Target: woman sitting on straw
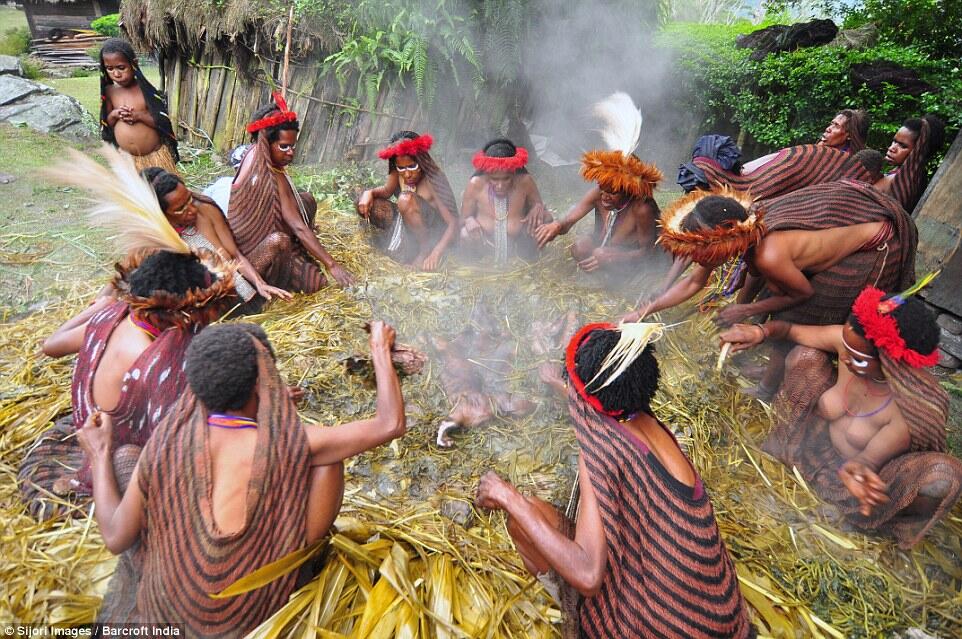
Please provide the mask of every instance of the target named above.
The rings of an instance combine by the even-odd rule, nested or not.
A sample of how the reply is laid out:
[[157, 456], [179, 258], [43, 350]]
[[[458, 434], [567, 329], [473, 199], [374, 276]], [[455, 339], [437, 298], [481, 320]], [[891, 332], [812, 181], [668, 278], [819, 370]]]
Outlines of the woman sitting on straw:
[[[142, 177], [148, 181], [167, 220], [190, 247], [216, 251], [226, 258], [236, 262], [238, 272], [233, 279], [238, 296], [246, 303], [259, 294], [266, 301], [276, 296], [282, 299], [292, 299], [292, 294], [287, 291], [267, 284], [258, 271], [238, 249], [233, 235], [221, 209], [212, 199], [189, 190], [179, 176], [158, 167], [150, 167], [141, 172]], [[266, 270], [266, 264], [259, 269]]]
[[369, 221], [373, 229], [375, 244], [393, 258], [423, 271], [433, 271], [438, 268], [447, 249], [456, 241], [460, 224], [456, 200], [445, 174], [429, 153], [434, 139], [428, 134], [419, 135], [411, 131], [400, 131], [391, 136], [390, 145], [379, 151], [377, 156], [388, 162], [388, 173], [385, 185], [363, 191], [356, 204], [358, 214]]
[[303, 427], [277, 370], [271, 345], [262, 329], [251, 324], [225, 324], [207, 328], [190, 344], [185, 367], [190, 389], [145, 445], [132, 481], [123, 493], [118, 489], [111, 457], [113, 421], [105, 412], [92, 414], [78, 436], [92, 462], [96, 519], [108, 550], [119, 554], [140, 541], [135, 570], [117, 571], [106, 598], [100, 621], [157, 621], [183, 625], [187, 636], [244, 636], [285, 604], [294, 588], [298, 571], [291, 571], [260, 587], [226, 598], [211, 597], [251, 572], [319, 540], [331, 526], [340, 509], [344, 489], [343, 460], [405, 434], [404, 406], [398, 379], [390, 359], [395, 330], [377, 320], [370, 325], [370, 347], [377, 383], [377, 413], [374, 418], [330, 428]]
[[[939, 328], [921, 300], [908, 296], [920, 286], [898, 295], [886, 296], [874, 287], [866, 287], [858, 297], [845, 325], [809, 326], [776, 321], [752, 325], [739, 324], [721, 334], [721, 341], [731, 343], [734, 351], [752, 347], [772, 336], [799, 344], [788, 357], [784, 384], [776, 402], [777, 423], [766, 444], [766, 450], [799, 471], [822, 497], [836, 505], [857, 528], [893, 534], [903, 549], [918, 543], [929, 529], [950, 511], [962, 492], [962, 462], [946, 453], [947, 393], [926, 369], [938, 362]], [[833, 371], [832, 354], [842, 363]]]
[[[527, 568], [551, 589], [562, 585], [561, 600], [566, 622], [565, 637], [577, 626], [584, 637], [724, 637], [741, 638], [754, 636], [731, 560], [720, 535], [710, 500], [697, 473], [669, 431], [652, 412], [650, 401], [658, 389], [659, 370], [650, 339], [664, 328], [656, 324], [589, 324], [577, 332], [567, 346], [568, 404], [580, 448], [579, 473], [580, 500], [576, 527], [546, 502], [523, 495], [492, 471], [482, 477], [476, 501], [480, 507], [506, 510], [509, 531]], [[571, 587], [584, 597], [579, 607]]]

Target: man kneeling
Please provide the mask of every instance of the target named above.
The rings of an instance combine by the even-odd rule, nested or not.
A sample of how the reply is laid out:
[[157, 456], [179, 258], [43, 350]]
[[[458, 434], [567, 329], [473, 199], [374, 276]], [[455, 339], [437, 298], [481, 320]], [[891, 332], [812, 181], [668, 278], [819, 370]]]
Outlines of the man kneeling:
[[[126, 593], [112, 587], [109, 596], [137, 598], [130, 620], [183, 624], [188, 636], [245, 635], [285, 603], [295, 586], [296, 571], [253, 591], [223, 601], [209, 598], [241, 577], [323, 537], [339, 512], [343, 493], [343, 460], [405, 433], [404, 405], [390, 355], [395, 331], [381, 322], [372, 322], [370, 343], [377, 382], [377, 413], [374, 418], [331, 428], [303, 427], [275, 365], [272, 349], [262, 328], [247, 324], [220, 325], [207, 329], [194, 339], [187, 354], [186, 372], [191, 390], [153, 434], [142, 452], [132, 481], [121, 499], [112, 468], [110, 445], [111, 418], [105, 413], [95, 413], [78, 435], [92, 461], [96, 518], [108, 550], [119, 554], [141, 541], [132, 569], [136, 575], [115, 575], [131, 584]], [[105, 599], [105, 609], [130, 609]]]
[[[576, 527], [546, 502], [523, 495], [493, 472], [483, 475], [478, 491], [477, 505], [508, 512], [508, 530], [527, 568], [551, 589], [560, 586], [566, 636], [629, 638], [647, 637], [728, 638], [739, 639], [754, 636], [738, 586], [737, 576], [718, 529], [710, 499], [695, 470], [670, 432], [653, 413], [649, 402], [657, 391], [659, 372], [653, 348], [642, 335], [651, 335], [656, 326], [632, 325], [630, 331], [610, 324], [589, 324], [577, 332], [567, 346], [568, 405], [581, 453], [578, 470], [580, 497]], [[578, 606], [571, 587], [584, 597]], [[617, 357], [624, 347], [635, 356]]]

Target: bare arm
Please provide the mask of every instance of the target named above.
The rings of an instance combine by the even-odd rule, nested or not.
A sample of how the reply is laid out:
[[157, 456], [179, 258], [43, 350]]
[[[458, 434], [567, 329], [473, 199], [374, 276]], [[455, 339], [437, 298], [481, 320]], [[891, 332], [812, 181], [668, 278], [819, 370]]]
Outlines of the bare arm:
[[399, 187], [399, 179], [397, 171], [390, 171], [384, 185], [370, 189], [372, 197], [386, 199], [392, 197]]
[[541, 226], [536, 230], [535, 234], [539, 247], [542, 248], [559, 235], [567, 234], [576, 223], [595, 208], [597, 202], [600, 197], [600, 187], [594, 186], [586, 192], [580, 200], [571, 207], [562, 220], [548, 223]]
[[[500, 483], [492, 493], [490, 500], [482, 499], [480, 506], [499, 507], [506, 511], [517, 523], [549, 564], [565, 581], [585, 596], [594, 596], [600, 589], [607, 571], [608, 549], [607, 542], [596, 497], [584, 461], [579, 459], [579, 483], [581, 496], [575, 539], [571, 540], [546, 520], [531, 503], [509, 484], [498, 478]], [[486, 475], [482, 482], [491, 478]]]
[[312, 456], [312, 465], [327, 465], [339, 462], [401, 436], [406, 432], [406, 420], [404, 412], [404, 404], [399, 381], [391, 359], [391, 349], [394, 339], [394, 330], [382, 322], [371, 322], [371, 351], [377, 386], [376, 415], [372, 418], [331, 427], [314, 425], [304, 426]]
[[198, 211], [211, 223], [216, 234], [217, 243], [223, 248], [229, 258], [236, 261], [239, 271], [255, 288], [260, 295], [266, 299], [271, 299], [274, 295], [286, 299], [292, 299], [291, 293], [267, 284], [245, 256], [239, 250], [232, 232], [219, 208], [204, 202], [198, 202]]
[[652, 302], [643, 310], [646, 316], [652, 313], [675, 306], [691, 298], [705, 287], [713, 270], [697, 263], [689, 274], [677, 282]]
[[79, 352], [89, 320], [98, 312], [107, 306], [117, 301], [110, 296], [103, 296], [96, 299], [94, 303], [59, 327], [52, 335], [45, 340], [42, 346], [43, 353], [50, 357], [61, 357]]
[[765, 238], [756, 248], [754, 264], [760, 275], [772, 289], [778, 290], [781, 294], [773, 295], [757, 302], [742, 304], [730, 304], [719, 312], [715, 321], [721, 325], [729, 325], [754, 315], [767, 315], [800, 304], [814, 295], [814, 290], [805, 275], [794, 263], [790, 255], [777, 243]]
[[741, 351], [759, 344], [768, 339], [780, 339], [827, 352], [840, 354], [844, 352], [844, 345], [842, 341], [842, 325], [817, 326], [797, 324], [780, 320], [771, 320], [763, 324], [737, 324], [719, 334], [720, 343], [730, 342], [734, 352]]
[[444, 221], [447, 227], [432, 250], [435, 259], [430, 263], [431, 269], [436, 268], [441, 256], [459, 231], [460, 221], [455, 212], [448, 210], [442, 198], [434, 194], [435, 206]]
[[[295, 236], [312, 256], [319, 261], [329, 270], [337, 266], [337, 263], [319, 241], [313, 230], [306, 225], [301, 217], [300, 213], [293, 207], [282, 207], [282, 215], [285, 222]], [[294, 197], [300, 197], [295, 192]]]
[[92, 413], [78, 434], [80, 443], [91, 462], [95, 517], [106, 547], [114, 554], [120, 554], [132, 546], [137, 539], [143, 525], [144, 500], [137, 480], [140, 464], [139, 460], [126, 492], [121, 496], [116, 483], [110, 448], [112, 436], [112, 424], [110, 416], [105, 413]]

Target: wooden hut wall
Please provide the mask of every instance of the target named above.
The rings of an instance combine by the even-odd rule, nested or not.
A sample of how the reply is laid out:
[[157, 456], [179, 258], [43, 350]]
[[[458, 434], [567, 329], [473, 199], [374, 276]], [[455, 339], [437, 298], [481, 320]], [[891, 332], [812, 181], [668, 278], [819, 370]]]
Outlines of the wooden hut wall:
[[59, 30], [82, 29], [89, 29], [92, 21], [97, 18], [110, 13], [115, 13], [119, 11], [119, 0], [81, 0], [61, 2], [51, 2], [47, 0], [24, 0], [23, 6], [32, 38], [36, 39], [47, 38]]
[[[352, 111], [343, 96], [352, 93], [357, 84], [356, 78], [347, 78], [342, 91], [337, 79], [330, 74], [321, 76], [319, 69], [323, 54], [311, 59], [291, 62], [287, 96], [288, 105], [299, 114], [301, 129], [298, 156], [308, 162], [373, 159], [377, 149], [397, 130], [431, 131], [436, 140], [436, 150], [441, 156], [458, 152], [459, 141], [445, 133], [484, 130], [471, 88], [462, 92], [451, 86], [439, 86], [433, 106], [428, 113], [423, 109], [411, 82], [407, 87], [385, 81], [373, 107], [369, 111], [364, 104]], [[244, 128], [251, 114], [270, 99], [270, 88], [265, 81], [251, 79], [235, 72], [231, 51], [209, 45], [189, 58], [182, 53], [172, 52], [165, 55], [165, 68], [172, 120], [177, 123], [180, 137], [198, 145], [212, 144], [218, 150], [225, 151], [248, 140]], [[266, 70], [274, 78], [281, 77], [280, 62], [272, 62]]]

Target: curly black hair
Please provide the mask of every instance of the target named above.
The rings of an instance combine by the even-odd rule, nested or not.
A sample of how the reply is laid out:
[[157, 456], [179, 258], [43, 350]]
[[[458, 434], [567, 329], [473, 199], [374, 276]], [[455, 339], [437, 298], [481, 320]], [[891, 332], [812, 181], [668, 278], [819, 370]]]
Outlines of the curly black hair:
[[262, 334], [263, 330], [258, 326], [232, 323], [210, 326], [201, 331], [191, 342], [186, 355], [185, 371], [190, 388], [210, 413], [222, 413], [240, 409], [247, 403], [255, 391], [258, 375], [257, 352], [252, 336], [259, 339], [258, 332]]
[[[940, 341], [940, 331], [934, 315], [925, 305], [923, 301], [915, 297], [909, 297], [890, 314], [895, 320], [899, 333], [909, 348], [923, 354], [929, 354], [937, 347]], [[864, 328], [853, 313], [849, 315], [848, 322], [857, 335], [865, 337]], [[889, 299], [893, 295], [887, 295], [882, 299]]]
[[865, 148], [855, 153], [854, 156], [871, 175], [870, 180], [874, 182], [882, 178], [882, 169], [884, 162], [884, 155], [877, 150]]
[[[517, 152], [517, 147], [512, 141], [506, 138], [497, 138], [488, 142], [482, 147], [484, 154], [490, 157], [499, 157], [501, 158], [514, 157]], [[527, 168], [523, 167], [515, 171], [516, 174], [524, 174], [528, 173]], [[475, 171], [474, 176], [482, 175], [483, 171]]]
[[[615, 381], [599, 391], [593, 392], [590, 383], [587, 390], [599, 400], [606, 411], [620, 411], [626, 415], [633, 413], [642, 412], [652, 415], [650, 403], [658, 389], [660, 373], [654, 345], [649, 344], [642, 353]], [[580, 379], [587, 384], [594, 378], [608, 354], [614, 349], [620, 338], [620, 331], [599, 329], [590, 332], [579, 347], [575, 355], [575, 370]]]
[[748, 216], [747, 210], [735, 199], [728, 197], [716, 195], [710, 195], [698, 201], [691, 213], [682, 221], [682, 230], [692, 232], [707, 228], [715, 228], [725, 224], [731, 225], [746, 220]]
[[179, 176], [169, 172], [159, 167], [149, 167], [141, 170], [141, 175], [149, 184], [152, 188], [162, 209], [167, 209], [166, 196], [176, 190], [178, 185], [183, 185], [185, 181]]
[[157, 289], [181, 296], [192, 289], [205, 289], [216, 279], [206, 268], [195, 255], [164, 251], [159, 251], [145, 258], [129, 277], [130, 292], [137, 297], [150, 297]]
[[[268, 127], [254, 132], [251, 136], [252, 141], [256, 141], [261, 133], [267, 133], [267, 138], [270, 143], [276, 142], [279, 137], [281, 131], [287, 130], [298, 131], [300, 130], [299, 120], [296, 119], [291, 121], [285, 122], [273, 127]], [[273, 101], [258, 108], [251, 116], [251, 123], [271, 115], [274, 111], [279, 111], [278, 107]]]

